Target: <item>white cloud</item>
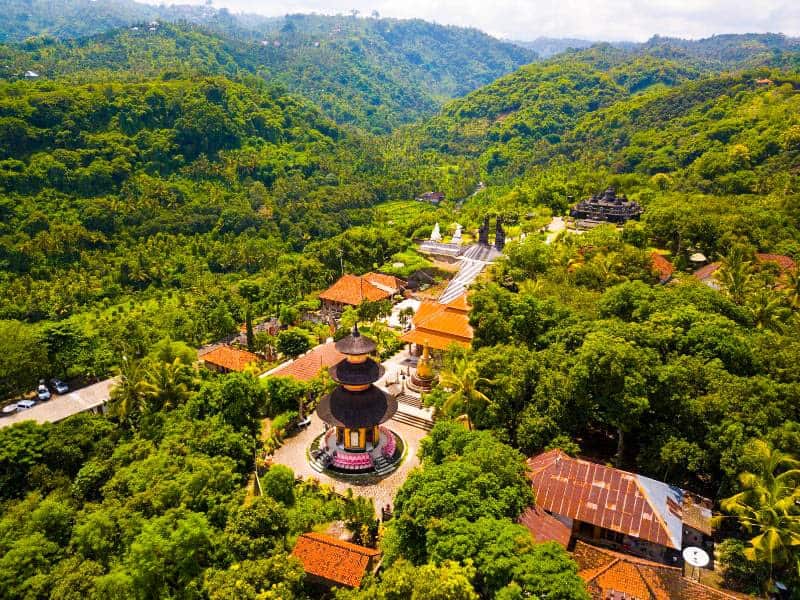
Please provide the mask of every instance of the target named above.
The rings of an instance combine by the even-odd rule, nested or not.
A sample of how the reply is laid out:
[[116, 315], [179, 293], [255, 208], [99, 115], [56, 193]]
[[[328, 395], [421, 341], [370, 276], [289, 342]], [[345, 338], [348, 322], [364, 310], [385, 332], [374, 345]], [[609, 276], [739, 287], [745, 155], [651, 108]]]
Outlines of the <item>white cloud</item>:
[[[290, 13], [315, 12], [329, 14], [348, 14], [353, 8], [366, 15], [376, 10], [384, 17], [419, 18], [444, 24], [476, 27], [499, 37], [528, 40], [541, 36], [560, 37], [579, 37], [597, 40], [645, 40], [655, 34], [680, 37], [699, 38], [721, 33], [780, 32], [790, 35], [800, 35], [800, 1], [796, 0], [304, 0], [297, 2], [286, 0], [214, 0], [214, 6], [227, 8], [234, 12], [252, 12], [274, 16]], [[178, 3], [202, 3], [204, 0], [178, 0]]]

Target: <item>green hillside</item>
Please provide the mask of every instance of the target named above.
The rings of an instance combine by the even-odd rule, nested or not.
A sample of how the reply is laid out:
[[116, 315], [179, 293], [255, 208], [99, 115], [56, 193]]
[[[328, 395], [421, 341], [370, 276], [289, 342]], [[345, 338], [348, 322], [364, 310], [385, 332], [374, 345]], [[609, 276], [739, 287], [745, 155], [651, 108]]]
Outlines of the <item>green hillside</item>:
[[69, 77], [83, 82], [108, 78], [146, 79], [164, 74], [255, 74], [313, 100], [338, 122], [358, 125], [378, 132], [434, 114], [444, 100], [465, 94], [535, 59], [536, 53], [495, 39], [476, 30], [435, 25], [421, 21], [320, 17], [297, 15], [284, 18], [261, 32], [241, 28], [241, 20], [209, 23], [201, 28], [189, 24], [152, 26], [137, 20], [127, 27], [85, 38], [57, 41], [50, 37], [30, 39], [20, 45], [0, 47], [0, 76], [14, 79], [31, 69], [46, 78]]

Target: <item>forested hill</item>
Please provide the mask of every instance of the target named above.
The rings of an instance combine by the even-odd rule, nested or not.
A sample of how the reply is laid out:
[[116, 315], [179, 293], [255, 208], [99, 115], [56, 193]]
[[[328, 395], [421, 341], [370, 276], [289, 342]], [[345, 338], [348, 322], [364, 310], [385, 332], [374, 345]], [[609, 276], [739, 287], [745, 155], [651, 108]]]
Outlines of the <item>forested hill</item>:
[[606, 46], [528, 66], [446, 106], [441, 115], [412, 132], [422, 145], [454, 155], [478, 156], [487, 177], [507, 181], [557, 160], [588, 162], [616, 172], [681, 173], [705, 190], [714, 189], [732, 192], [756, 189], [755, 179], [719, 178], [735, 169], [729, 163], [724, 169], [714, 157], [741, 142], [749, 148], [748, 164], [754, 165], [770, 160], [770, 172], [780, 171], [775, 160], [787, 131], [795, 122], [798, 81], [793, 72], [775, 69], [709, 76], [683, 62], [629, 54]]
[[[695, 40], [660, 36], [656, 35], [644, 43], [625, 41], [607, 43], [612, 47], [637, 54], [683, 61], [705, 70], [718, 72], [763, 66], [777, 66], [790, 63], [800, 49], [800, 38], [788, 37], [782, 34], [767, 33], [763, 34], [723, 34]], [[553, 38], [541, 37], [531, 41], [514, 41], [515, 44], [534, 50], [541, 58], [546, 59], [558, 54], [583, 50], [595, 46], [601, 46], [605, 43], [573, 38]]]
[[[456, 154], [479, 155], [491, 148], [504, 153], [531, 152], [534, 146], [557, 144], [583, 115], [654, 86], [669, 86], [701, 76], [700, 70], [680, 62], [635, 55], [605, 45], [526, 66], [465, 97], [448, 103], [441, 113], [415, 132], [423, 145]], [[487, 158], [490, 172], [500, 165]]]
[[442, 26], [418, 20], [407, 21], [295, 15], [276, 21], [259, 20], [254, 23], [260, 31], [244, 28], [244, 16], [235, 21], [220, 19], [203, 27], [187, 23], [176, 25], [163, 23], [155, 27], [143, 22], [86, 38], [58, 40], [46, 36], [30, 39], [19, 45], [0, 47], [0, 77], [18, 78], [29, 69], [48, 79], [68, 75], [87, 81], [108, 78], [148, 78], [166, 72], [234, 75], [240, 72], [253, 73], [313, 100], [338, 122], [358, 125], [374, 131], [382, 131], [435, 114], [444, 100], [463, 95], [537, 58], [534, 52], [495, 39], [477, 30]]
[[[62, 39], [90, 36], [111, 29], [153, 20], [180, 21], [207, 25], [222, 28], [238, 27], [238, 18], [224, 9], [218, 10], [210, 6], [184, 5], [154, 5], [136, 2], [132, 0], [4, 0], [4, 19], [0, 23], [0, 42], [20, 42], [31, 36], [46, 35]], [[249, 21], [255, 26], [262, 26], [269, 22], [266, 18], [248, 14]]]

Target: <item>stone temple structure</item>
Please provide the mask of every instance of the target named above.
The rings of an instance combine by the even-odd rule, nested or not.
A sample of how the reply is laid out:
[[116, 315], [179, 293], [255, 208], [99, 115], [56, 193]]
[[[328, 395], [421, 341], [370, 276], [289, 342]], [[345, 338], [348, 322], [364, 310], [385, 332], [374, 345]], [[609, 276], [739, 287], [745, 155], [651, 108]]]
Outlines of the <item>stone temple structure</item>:
[[352, 334], [335, 343], [336, 349], [347, 357], [328, 369], [330, 374], [338, 385], [333, 391], [322, 399], [317, 409], [318, 416], [329, 426], [317, 449], [311, 449], [312, 466], [348, 473], [381, 473], [391, 471], [394, 464], [400, 460], [396, 435], [383, 424], [394, 416], [397, 410], [397, 401], [393, 396], [374, 385], [384, 374], [384, 368], [369, 356], [377, 350], [375, 342], [361, 334], [355, 325]]
[[632, 219], [638, 219], [644, 210], [638, 202], [628, 200], [625, 195], [617, 196], [614, 188], [610, 187], [601, 194], [596, 194], [589, 198], [582, 200], [571, 208], [570, 215], [576, 219], [585, 220], [587, 224], [607, 222], [620, 224]]

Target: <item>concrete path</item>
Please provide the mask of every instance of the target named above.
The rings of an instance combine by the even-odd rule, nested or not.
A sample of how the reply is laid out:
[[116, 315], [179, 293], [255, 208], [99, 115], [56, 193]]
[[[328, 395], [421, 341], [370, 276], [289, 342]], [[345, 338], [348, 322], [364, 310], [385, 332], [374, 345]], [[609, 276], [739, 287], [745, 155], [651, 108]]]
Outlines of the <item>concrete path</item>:
[[566, 223], [563, 217], [559, 216], [554, 216], [547, 227], [547, 233], [545, 241], [546, 244], [551, 244], [556, 238], [560, 233], [566, 229]]

